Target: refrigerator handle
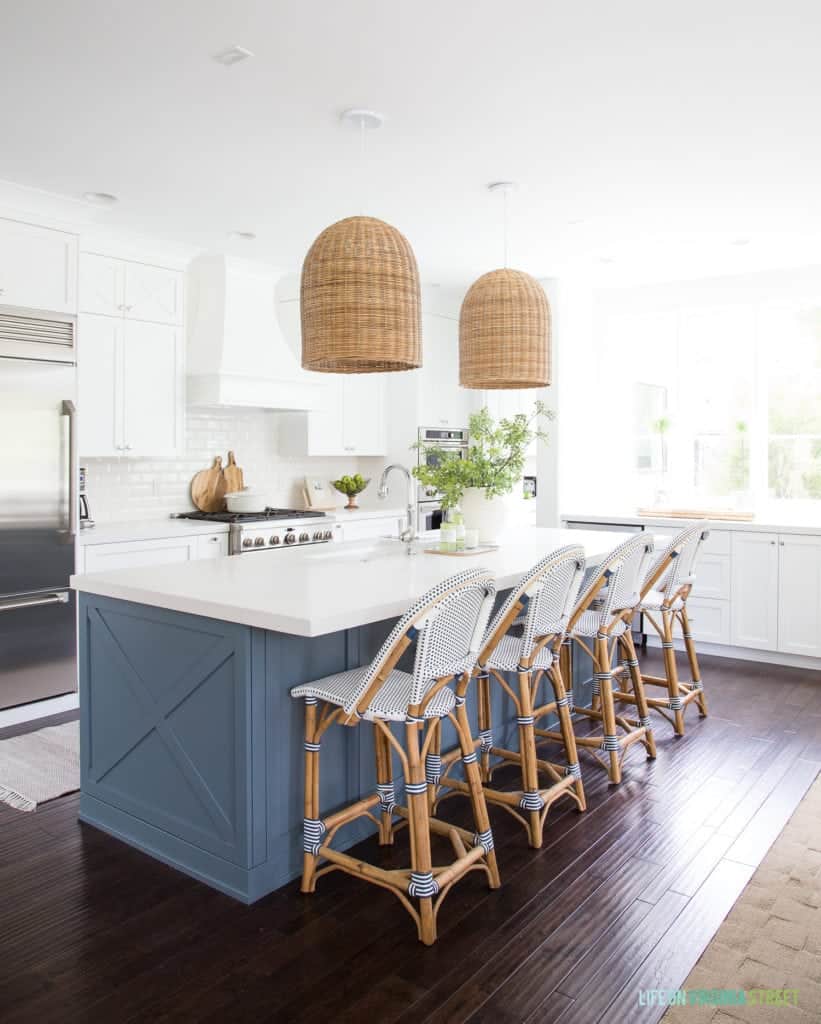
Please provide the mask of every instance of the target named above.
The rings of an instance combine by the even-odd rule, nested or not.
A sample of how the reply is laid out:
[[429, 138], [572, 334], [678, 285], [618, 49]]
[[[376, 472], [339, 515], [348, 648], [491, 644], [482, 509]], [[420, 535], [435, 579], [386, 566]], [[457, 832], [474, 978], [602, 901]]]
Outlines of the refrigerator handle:
[[79, 512], [78, 479], [79, 472], [78, 465], [78, 441], [76, 425], [76, 408], [74, 402], [70, 400], [64, 400], [62, 405], [63, 415], [67, 415], [69, 423], [69, 532], [72, 537], [77, 536]]
[[28, 597], [23, 597], [7, 599], [0, 599], [0, 612], [12, 610], [29, 608], [44, 605], [49, 605], [58, 603], [63, 604], [67, 604], [69, 600], [69, 591], [58, 591], [47, 595]]

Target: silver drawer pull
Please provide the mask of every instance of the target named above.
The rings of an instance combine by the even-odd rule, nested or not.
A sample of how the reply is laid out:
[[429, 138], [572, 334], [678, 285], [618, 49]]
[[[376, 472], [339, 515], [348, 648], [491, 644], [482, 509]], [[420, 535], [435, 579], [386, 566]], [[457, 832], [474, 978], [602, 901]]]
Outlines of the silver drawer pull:
[[9, 600], [8, 601], [0, 599], [0, 612], [5, 611], [45, 605], [58, 604], [67, 604], [69, 600], [69, 591], [61, 591], [46, 595], [39, 595], [35, 597]]

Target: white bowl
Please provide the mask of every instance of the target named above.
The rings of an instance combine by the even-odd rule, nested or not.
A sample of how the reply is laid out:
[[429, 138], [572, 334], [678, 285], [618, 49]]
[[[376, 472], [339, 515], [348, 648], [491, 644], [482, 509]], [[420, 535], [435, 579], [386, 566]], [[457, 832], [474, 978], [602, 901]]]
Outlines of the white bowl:
[[225, 495], [226, 507], [229, 512], [236, 513], [249, 513], [262, 512], [266, 507], [271, 505], [270, 498], [263, 493], [250, 488], [246, 488], [241, 491], [228, 493]]

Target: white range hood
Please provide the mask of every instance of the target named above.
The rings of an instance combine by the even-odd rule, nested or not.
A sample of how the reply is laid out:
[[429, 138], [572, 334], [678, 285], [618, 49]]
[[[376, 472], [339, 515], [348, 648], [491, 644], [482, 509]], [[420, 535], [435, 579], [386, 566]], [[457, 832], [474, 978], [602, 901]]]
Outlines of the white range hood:
[[[249, 407], [288, 411], [305, 411], [316, 407], [322, 387], [300, 365], [294, 352], [284, 336], [278, 313], [275, 290], [282, 273], [270, 267], [213, 253], [198, 256], [189, 267], [188, 284], [187, 401], [192, 406]], [[298, 331], [298, 303], [288, 303], [288, 322]]]

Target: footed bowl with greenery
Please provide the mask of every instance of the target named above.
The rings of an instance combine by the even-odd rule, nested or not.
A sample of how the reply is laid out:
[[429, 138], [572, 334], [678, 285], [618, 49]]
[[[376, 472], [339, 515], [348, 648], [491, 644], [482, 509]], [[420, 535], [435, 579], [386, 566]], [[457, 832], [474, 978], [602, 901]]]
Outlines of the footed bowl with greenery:
[[346, 475], [337, 480], [331, 482], [333, 487], [348, 498], [346, 508], [350, 510], [359, 508], [356, 498], [370, 483], [370, 479], [363, 478], [359, 473], [352, 475]]

